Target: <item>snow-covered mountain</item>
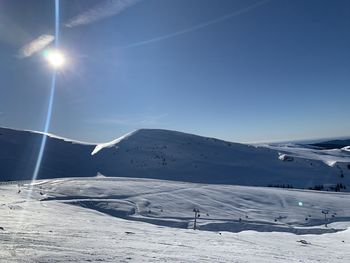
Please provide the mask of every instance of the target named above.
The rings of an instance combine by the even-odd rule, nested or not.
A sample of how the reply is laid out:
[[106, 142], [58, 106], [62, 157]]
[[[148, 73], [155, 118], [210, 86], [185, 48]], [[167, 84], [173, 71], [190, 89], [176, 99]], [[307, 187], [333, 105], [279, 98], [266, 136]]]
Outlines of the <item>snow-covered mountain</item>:
[[116, 176], [126, 176], [154, 178], [206, 183], [220, 183], [246, 185], [260, 186], [289, 184], [301, 188], [322, 184], [333, 184], [349, 182], [350, 170], [347, 166], [350, 162], [349, 152], [339, 150], [331, 152], [305, 148], [280, 145], [252, 145], [233, 143], [212, 138], [203, 137], [179, 132], [163, 130], [139, 130], [113, 142], [97, 146], [93, 153], [101, 174]]
[[[333, 187], [340, 185], [350, 186], [350, 152], [342, 149], [327, 150], [317, 149], [313, 147], [290, 144], [256, 145], [241, 144], [168, 130], [142, 129], [126, 135], [111, 142], [97, 145], [76, 142], [56, 137], [49, 137], [44, 156], [42, 169], [39, 178], [72, 177], [93, 176], [99, 173], [108, 176], [148, 178], [204, 183], [214, 183], [259, 186], [292, 186], [296, 188], [306, 188], [322, 185], [326, 188]], [[0, 165], [2, 180], [29, 179], [34, 168], [42, 134], [26, 131], [18, 131], [7, 129], [0, 129]]]
[[[38, 155], [43, 133], [10, 129], [4, 128], [0, 128], [0, 181], [13, 180], [26, 180], [32, 178]], [[48, 135], [42, 163], [38, 178], [50, 178], [74, 176], [93, 176], [97, 174], [91, 158], [91, 151], [94, 149], [95, 145], [86, 144], [69, 140], [52, 135]]]

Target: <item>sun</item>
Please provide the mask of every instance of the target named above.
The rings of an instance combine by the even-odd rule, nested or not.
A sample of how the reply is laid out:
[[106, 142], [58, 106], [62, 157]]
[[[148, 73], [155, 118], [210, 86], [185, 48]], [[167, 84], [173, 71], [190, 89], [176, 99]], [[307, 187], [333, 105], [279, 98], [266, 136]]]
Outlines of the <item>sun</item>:
[[48, 62], [54, 69], [58, 69], [63, 67], [66, 61], [64, 54], [61, 51], [57, 50], [47, 50], [44, 54], [44, 56]]

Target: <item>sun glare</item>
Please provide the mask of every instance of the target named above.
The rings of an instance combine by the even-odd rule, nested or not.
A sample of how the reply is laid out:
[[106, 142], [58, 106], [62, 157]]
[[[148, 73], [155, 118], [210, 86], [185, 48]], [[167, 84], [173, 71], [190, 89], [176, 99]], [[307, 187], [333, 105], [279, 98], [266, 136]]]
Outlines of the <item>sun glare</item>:
[[51, 66], [56, 69], [61, 68], [65, 63], [65, 57], [62, 52], [61, 52], [58, 50], [49, 50], [44, 53], [44, 55], [45, 57]]

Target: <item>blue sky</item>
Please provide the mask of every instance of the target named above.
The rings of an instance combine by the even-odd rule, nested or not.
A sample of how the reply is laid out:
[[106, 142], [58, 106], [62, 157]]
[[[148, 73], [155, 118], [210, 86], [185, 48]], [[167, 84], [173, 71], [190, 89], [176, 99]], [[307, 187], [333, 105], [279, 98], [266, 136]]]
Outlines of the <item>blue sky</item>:
[[[350, 135], [349, 115], [350, 111], [350, 1], [342, 0], [323, 1], [283, 0], [260, 1], [252, 0], [121, 0], [135, 2], [126, 8], [113, 14], [101, 10], [109, 4], [104, 1], [60, 0], [60, 48], [66, 54], [67, 62], [58, 74], [50, 132], [59, 135], [84, 141], [101, 142], [113, 139], [138, 128], [160, 128], [176, 130], [241, 142], [269, 141], [342, 136]], [[52, 71], [43, 58], [41, 51], [24, 58], [18, 55], [22, 47], [41, 35], [54, 33], [54, 0], [31, 1], [1, 0], [0, 8], [0, 126], [43, 131], [49, 97]], [[64, 25], [97, 9], [102, 15], [85, 23], [69, 27]]]

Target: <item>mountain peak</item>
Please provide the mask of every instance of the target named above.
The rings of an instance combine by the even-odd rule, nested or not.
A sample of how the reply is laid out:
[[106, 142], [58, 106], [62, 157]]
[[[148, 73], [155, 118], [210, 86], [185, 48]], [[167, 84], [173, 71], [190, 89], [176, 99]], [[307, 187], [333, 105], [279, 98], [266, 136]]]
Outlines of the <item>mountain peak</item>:
[[[153, 141], [164, 142], [175, 142], [190, 141], [195, 140], [193, 141], [214, 140], [212, 141], [227, 143], [225, 141], [214, 138], [210, 138], [192, 134], [172, 130], [162, 129], [152, 129], [142, 128], [126, 134], [120, 137], [109, 142], [105, 143], [98, 144], [92, 152], [91, 155], [95, 155], [103, 149], [113, 147], [122, 142], [128, 140], [132, 138], [134, 142], [138, 143], [141, 145], [147, 142]], [[234, 143], [237, 144], [239, 143]]]

